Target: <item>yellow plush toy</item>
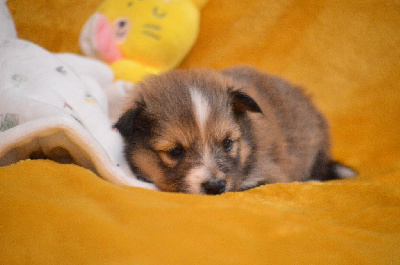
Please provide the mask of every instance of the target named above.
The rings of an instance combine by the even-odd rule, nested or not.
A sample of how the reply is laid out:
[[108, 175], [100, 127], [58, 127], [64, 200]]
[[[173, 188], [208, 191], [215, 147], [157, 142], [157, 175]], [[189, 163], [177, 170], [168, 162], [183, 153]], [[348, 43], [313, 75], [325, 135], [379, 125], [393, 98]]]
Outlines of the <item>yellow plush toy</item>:
[[114, 72], [116, 79], [120, 79], [134, 82], [138, 81], [148, 74], [155, 74], [169, 70], [177, 66], [190, 50], [197, 38], [199, 30], [200, 10], [208, 0], [106, 0], [99, 8], [97, 12], [91, 16], [84, 26], [80, 38], [80, 45], [84, 54], [104, 60], [110, 65]]

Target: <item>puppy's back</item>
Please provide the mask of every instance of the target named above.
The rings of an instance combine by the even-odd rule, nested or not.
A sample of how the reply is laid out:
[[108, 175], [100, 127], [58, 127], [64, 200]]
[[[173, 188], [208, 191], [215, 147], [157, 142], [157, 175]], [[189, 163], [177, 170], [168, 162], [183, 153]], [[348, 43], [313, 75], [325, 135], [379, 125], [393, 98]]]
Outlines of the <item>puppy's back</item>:
[[262, 109], [263, 113], [274, 116], [278, 129], [277, 133], [281, 135], [283, 140], [281, 144], [286, 151], [283, 158], [286, 162], [288, 175], [291, 181], [298, 181], [308, 179], [327, 179], [336, 178], [331, 173], [329, 168], [331, 163], [330, 150], [330, 142], [327, 122], [311, 102], [301, 89], [280, 78], [263, 73], [248, 67], [235, 67], [223, 71], [223, 74], [232, 78], [241, 89], [255, 99]]

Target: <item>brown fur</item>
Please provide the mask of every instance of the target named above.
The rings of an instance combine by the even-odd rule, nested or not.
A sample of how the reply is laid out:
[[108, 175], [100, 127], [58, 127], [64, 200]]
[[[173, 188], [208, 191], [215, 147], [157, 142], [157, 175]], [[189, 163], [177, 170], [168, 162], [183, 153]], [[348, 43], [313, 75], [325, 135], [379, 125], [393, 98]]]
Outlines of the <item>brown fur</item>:
[[[329, 179], [338, 177], [332, 166], [327, 122], [300, 89], [279, 78], [268, 75], [247, 67], [236, 67], [220, 72], [209, 70], [199, 70], [187, 71], [177, 70], [161, 75], [148, 78], [138, 86], [129, 100], [129, 108], [120, 118], [115, 126], [124, 137], [126, 146], [126, 156], [133, 170], [140, 178], [153, 182], [161, 190], [177, 192], [217, 194], [226, 191], [238, 191], [273, 182], [303, 181], [310, 179]], [[203, 127], [197, 112], [194, 97], [204, 108], [205, 117]]]

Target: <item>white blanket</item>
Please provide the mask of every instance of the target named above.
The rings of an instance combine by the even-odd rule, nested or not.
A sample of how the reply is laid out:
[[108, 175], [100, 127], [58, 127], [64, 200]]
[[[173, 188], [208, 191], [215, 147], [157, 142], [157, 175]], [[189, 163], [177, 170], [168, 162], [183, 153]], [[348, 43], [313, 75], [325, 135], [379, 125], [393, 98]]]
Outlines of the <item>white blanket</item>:
[[[34, 44], [17, 38], [13, 21], [8, 11], [5, 0], [0, 2], [0, 166], [5, 166], [26, 159], [48, 158], [63, 163], [74, 163], [89, 169], [104, 179], [113, 183], [152, 188], [153, 186], [136, 179], [131, 172], [123, 154], [123, 141], [119, 134], [113, 129], [108, 113], [108, 101], [107, 94], [112, 94], [111, 89], [122, 89], [119, 85], [112, 84], [113, 74], [109, 67], [101, 62], [91, 59], [71, 54], [53, 54]], [[120, 100], [120, 94], [112, 100]]]

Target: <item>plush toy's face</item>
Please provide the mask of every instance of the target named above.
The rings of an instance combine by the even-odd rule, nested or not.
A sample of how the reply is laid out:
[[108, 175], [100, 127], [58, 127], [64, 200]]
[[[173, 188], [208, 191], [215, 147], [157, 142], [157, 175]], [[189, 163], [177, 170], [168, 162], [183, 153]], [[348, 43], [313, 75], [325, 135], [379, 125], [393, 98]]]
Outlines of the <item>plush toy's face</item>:
[[[180, 62], [190, 49], [194, 43], [198, 34], [199, 20], [199, 9], [189, 0], [108, 0], [101, 5], [97, 13], [90, 18], [86, 25], [81, 37], [87, 41], [82, 46], [85, 53], [98, 57], [110, 63], [112, 63], [120, 59], [129, 59], [158, 68], [169, 68], [173, 67]], [[85, 52], [85, 46], [88, 51], [90, 52]]]

